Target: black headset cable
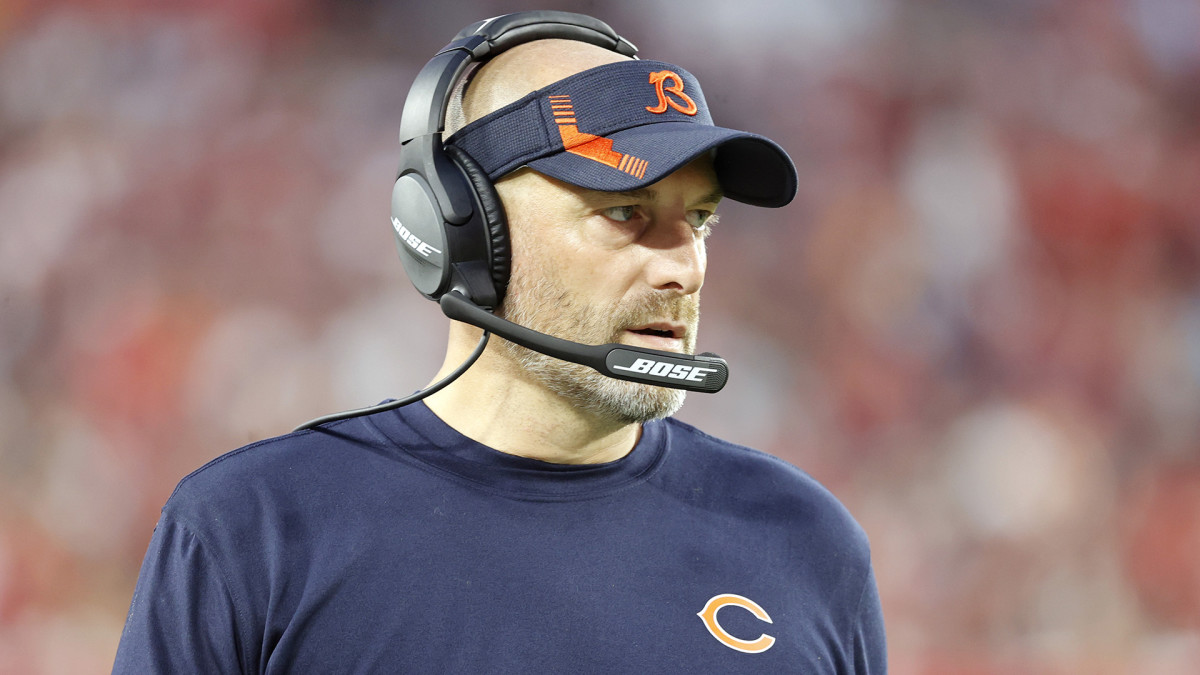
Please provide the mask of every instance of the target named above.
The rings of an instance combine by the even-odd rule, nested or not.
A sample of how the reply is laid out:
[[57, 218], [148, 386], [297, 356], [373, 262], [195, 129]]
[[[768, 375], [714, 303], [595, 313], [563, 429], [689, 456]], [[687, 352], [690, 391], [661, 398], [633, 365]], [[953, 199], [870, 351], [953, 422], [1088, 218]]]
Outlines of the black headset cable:
[[484, 330], [474, 350], [462, 364], [441, 380], [404, 398], [390, 401], [373, 406], [326, 415], [309, 421], [295, 428], [293, 432], [312, 429], [324, 424], [360, 416], [396, 409], [420, 400], [440, 390], [458, 378], [470, 367], [475, 363], [482, 354], [489, 340], [490, 332]]

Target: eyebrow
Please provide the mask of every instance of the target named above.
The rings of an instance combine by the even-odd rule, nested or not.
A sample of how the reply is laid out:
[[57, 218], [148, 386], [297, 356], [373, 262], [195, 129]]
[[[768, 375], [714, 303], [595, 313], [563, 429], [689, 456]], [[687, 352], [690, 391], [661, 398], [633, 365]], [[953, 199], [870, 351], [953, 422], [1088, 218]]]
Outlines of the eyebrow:
[[700, 204], [711, 203], [715, 204], [721, 201], [724, 197], [723, 191], [719, 188], [716, 189], [700, 198], [696, 203]]

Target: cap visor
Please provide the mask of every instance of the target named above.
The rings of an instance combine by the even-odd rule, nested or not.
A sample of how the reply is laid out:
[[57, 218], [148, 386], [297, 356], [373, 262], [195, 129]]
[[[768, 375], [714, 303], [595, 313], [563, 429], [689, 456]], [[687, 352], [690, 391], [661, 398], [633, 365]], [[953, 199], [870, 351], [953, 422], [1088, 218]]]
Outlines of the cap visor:
[[[540, 173], [583, 188], [604, 191], [626, 191], [641, 188], [659, 181], [709, 150], [716, 149], [714, 165], [720, 185], [726, 197], [755, 206], [780, 207], [790, 202], [796, 194], [798, 181], [795, 168], [785, 151], [772, 141], [759, 135], [719, 127], [683, 122], [663, 122], [635, 127], [612, 133], [607, 138], [612, 141], [612, 153], [605, 156], [606, 161], [570, 151], [565, 151], [528, 162], [528, 166]], [[644, 161], [645, 167], [640, 177], [607, 163], [627, 155]]]

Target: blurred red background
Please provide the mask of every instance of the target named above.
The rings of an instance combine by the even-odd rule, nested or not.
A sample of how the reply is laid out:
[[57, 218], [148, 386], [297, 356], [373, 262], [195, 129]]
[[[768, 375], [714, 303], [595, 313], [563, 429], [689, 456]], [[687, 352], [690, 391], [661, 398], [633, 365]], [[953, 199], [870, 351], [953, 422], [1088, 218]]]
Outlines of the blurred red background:
[[[801, 171], [801, 196], [780, 212], [726, 205], [712, 245], [701, 345], [731, 360], [731, 385], [716, 397], [692, 396], [680, 416], [732, 440], [762, 448], [807, 469], [845, 502], [871, 535], [895, 673], [1191, 673], [1200, 661], [1200, 1], [1191, 0], [876, 0], [591, 2], [558, 0], [540, 6], [594, 13], [641, 47], [643, 56], [679, 63], [700, 77], [717, 122], [766, 134], [788, 148]], [[531, 6], [482, 0], [448, 3], [310, 0], [18, 0], [0, 4], [0, 673], [108, 672], [142, 555], [162, 504], [180, 478], [212, 457], [325, 412], [365, 405], [424, 386], [440, 364], [446, 321], [406, 281], [392, 248], [387, 212], [401, 105], [417, 68], [467, 22]]]

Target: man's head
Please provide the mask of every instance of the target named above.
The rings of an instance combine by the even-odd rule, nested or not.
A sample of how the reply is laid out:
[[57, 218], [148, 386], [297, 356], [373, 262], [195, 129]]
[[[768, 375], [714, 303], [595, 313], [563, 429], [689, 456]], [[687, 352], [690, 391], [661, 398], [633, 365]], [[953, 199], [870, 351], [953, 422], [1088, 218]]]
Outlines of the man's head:
[[[574, 39], [542, 39], [507, 45], [513, 26], [528, 26], [526, 14], [497, 18], [494, 34], [485, 21], [466, 30], [422, 72], [414, 92], [445, 91], [446, 73], [462, 73], [463, 56], [485, 35], [494, 56], [471, 71], [443, 101], [446, 153], [460, 166], [479, 199], [491, 239], [487, 249], [497, 293], [490, 298], [486, 286], [469, 292], [480, 304], [500, 301], [497, 314], [535, 331], [584, 344], [619, 343], [690, 354], [695, 344], [699, 292], [706, 268], [705, 243], [717, 204], [723, 196], [754, 204], [782, 206], [795, 192], [795, 173], [784, 151], [764, 137], [714, 126], [695, 77], [672, 64], [631, 59], [632, 46], [602, 30], [621, 53]], [[500, 372], [552, 392], [601, 418], [628, 423], [671, 414], [683, 401], [682, 391], [610, 379], [586, 367], [563, 362], [506, 342], [492, 356], [510, 363]], [[405, 179], [407, 167], [429, 173], [416, 153], [404, 161], [393, 199], [393, 220], [406, 264], [418, 287], [435, 299], [441, 297], [427, 278], [426, 253], [438, 253], [436, 232], [405, 232], [406, 213], [421, 209], [420, 179]], [[424, 138], [416, 121], [428, 104], [413, 105], [410, 95], [401, 134], [402, 140]], [[574, 29], [551, 30], [541, 17], [540, 36], [576, 36]], [[459, 236], [455, 216], [448, 215], [443, 234]], [[469, 335], [456, 328], [455, 344], [461, 349]], [[478, 274], [464, 261], [455, 273]], [[567, 17], [561, 25], [580, 27], [575, 18]], [[475, 253], [452, 260], [478, 261]], [[475, 285], [478, 276], [462, 278]], [[499, 200], [489, 196], [493, 184]]]
[[[495, 181], [509, 224], [513, 269], [507, 295], [498, 312], [510, 321], [563, 339], [590, 344], [617, 342], [692, 354], [699, 316], [698, 300], [706, 265], [705, 242], [721, 192], [707, 154], [656, 183], [638, 190], [614, 192], [585, 189], [522, 167]], [[461, 97], [461, 115], [451, 114], [447, 126], [456, 130], [565, 77], [627, 58], [590, 44], [565, 40], [542, 40], [515, 47], [482, 67]], [[521, 371], [580, 408], [622, 423], [640, 422], [673, 414], [683, 404], [683, 391], [608, 378], [585, 366], [561, 361], [504, 341], [504, 356], [518, 363]]]

